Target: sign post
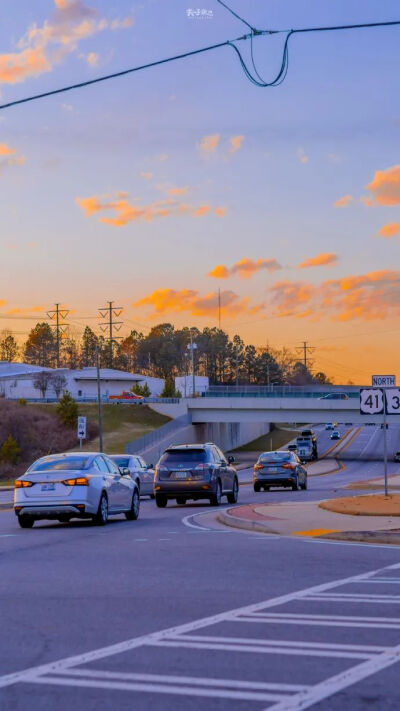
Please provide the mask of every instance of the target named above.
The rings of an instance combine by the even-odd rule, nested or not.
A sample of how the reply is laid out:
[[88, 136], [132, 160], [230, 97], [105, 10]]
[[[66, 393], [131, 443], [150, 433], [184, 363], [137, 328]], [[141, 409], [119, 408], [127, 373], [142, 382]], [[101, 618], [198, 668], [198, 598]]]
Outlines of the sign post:
[[395, 375], [372, 375], [372, 389], [365, 388], [360, 390], [360, 413], [373, 415], [382, 413], [383, 445], [384, 477], [385, 497], [388, 493], [387, 434], [387, 414], [400, 414], [400, 389], [395, 389], [396, 381]]
[[87, 434], [86, 433], [86, 423], [87, 419], [86, 416], [78, 416], [77, 432], [80, 445], [80, 451], [82, 448], [82, 440], [86, 438]]

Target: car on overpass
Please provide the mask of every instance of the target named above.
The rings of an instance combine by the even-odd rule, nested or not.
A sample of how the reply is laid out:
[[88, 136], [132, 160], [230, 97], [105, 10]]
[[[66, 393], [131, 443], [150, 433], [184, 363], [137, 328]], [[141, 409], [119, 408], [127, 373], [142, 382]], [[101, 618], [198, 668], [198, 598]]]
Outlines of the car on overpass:
[[68, 523], [72, 518], [91, 519], [98, 525], [106, 525], [109, 515], [124, 513], [127, 520], [135, 520], [139, 517], [140, 501], [139, 491], [136, 482], [129, 476], [124, 476], [116, 463], [103, 453], [94, 453], [80, 452], [48, 455], [37, 460], [30, 466], [26, 473], [17, 479], [14, 486], [14, 511], [22, 528], [32, 528], [35, 521], [45, 519]]
[[320, 397], [319, 400], [347, 400], [350, 398], [349, 397], [346, 393], [342, 392], [331, 392]]
[[124, 473], [129, 475], [135, 480], [140, 492], [140, 495], [154, 498], [153, 487], [153, 483], [154, 473], [153, 464], [148, 465], [142, 457], [138, 455], [122, 454], [111, 454], [110, 457]]
[[234, 459], [231, 455], [226, 458], [222, 451], [213, 443], [197, 444], [173, 445], [166, 449], [155, 468], [154, 481], [154, 493], [157, 506], [162, 508], [166, 506], [169, 500], [174, 499], [178, 505], [184, 505], [189, 500], [208, 499], [211, 505], [220, 506], [222, 496], [226, 496], [228, 503], [235, 504], [238, 498], [239, 484], [236, 470], [232, 465]]
[[337, 440], [341, 439], [341, 435], [340, 431], [335, 429], [331, 434], [330, 437], [331, 440]]
[[297, 455], [294, 451], [284, 450], [264, 452], [259, 458], [254, 466], [253, 473], [253, 483], [254, 491], [258, 492], [262, 490], [267, 491], [272, 487], [288, 487], [296, 491], [300, 489], [307, 489], [307, 471]]

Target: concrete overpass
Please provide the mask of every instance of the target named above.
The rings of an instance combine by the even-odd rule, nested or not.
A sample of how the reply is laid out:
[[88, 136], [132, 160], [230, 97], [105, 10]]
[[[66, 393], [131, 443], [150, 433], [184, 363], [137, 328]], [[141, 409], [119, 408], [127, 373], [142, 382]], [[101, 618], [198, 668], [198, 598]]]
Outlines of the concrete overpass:
[[[208, 423], [291, 422], [323, 423], [330, 422], [350, 422], [354, 424], [380, 423], [383, 415], [361, 415], [359, 411], [359, 399], [355, 397], [344, 400], [321, 400], [317, 398], [294, 397], [207, 397], [205, 398], [191, 398], [186, 400], [187, 407], [193, 424]], [[387, 415], [387, 421], [400, 425], [400, 417], [396, 415]]]

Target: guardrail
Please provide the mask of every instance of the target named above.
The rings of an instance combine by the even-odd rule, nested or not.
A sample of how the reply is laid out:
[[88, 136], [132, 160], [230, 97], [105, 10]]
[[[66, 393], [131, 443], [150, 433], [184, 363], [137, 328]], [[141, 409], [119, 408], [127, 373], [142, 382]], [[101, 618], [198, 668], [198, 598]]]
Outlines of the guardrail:
[[155, 446], [167, 436], [172, 434], [186, 425], [191, 424], [191, 417], [190, 413], [186, 413], [180, 416], [149, 433], [127, 444], [125, 448], [125, 452], [131, 454], [139, 453], [144, 450], [152, 446]]
[[[205, 393], [201, 393], [203, 398], [238, 398], [242, 397], [263, 398], [283, 398], [281, 397], [294, 398], [298, 397], [305, 398], [321, 398], [327, 395], [333, 395], [340, 392], [346, 394], [348, 398], [359, 398], [359, 388], [354, 388], [329, 389], [317, 386], [315, 389], [308, 388], [304, 386], [211, 386]], [[332, 400], [340, 401], [340, 398], [332, 398]]]

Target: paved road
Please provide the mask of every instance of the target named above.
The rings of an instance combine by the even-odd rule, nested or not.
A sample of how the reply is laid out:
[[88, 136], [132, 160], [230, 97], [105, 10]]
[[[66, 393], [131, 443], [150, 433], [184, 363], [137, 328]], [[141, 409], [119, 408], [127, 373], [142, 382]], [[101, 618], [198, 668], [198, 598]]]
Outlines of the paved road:
[[[160, 510], [150, 501], [143, 501], [140, 521], [127, 523], [121, 516], [102, 529], [85, 522], [67, 525], [40, 523], [31, 530], [18, 529], [12, 512], [0, 511], [0, 598], [1, 620], [0, 655], [0, 708], [11, 711], [62, 711], [72, 708], [76, 711], [149, 709], [182, 711], [244, 709], [287, 711], [313, 707], [316, 711], [363, 711], [368, 708], [389, 711], [400, 708], [399, 674], [400, 616], [400, 551], [389, 547], [276, 537], [225, 529], [215, 522], [213, 509], [203, 505], [172, 506]], [[240, 502], [316, 498], [339, 495], [350, 479], [361, 478], [365, 462], [349, 462], [341, 473], [311, 478], [309, 492], [278, 491], [254, 495], [251, 485], [241, 487]]]

